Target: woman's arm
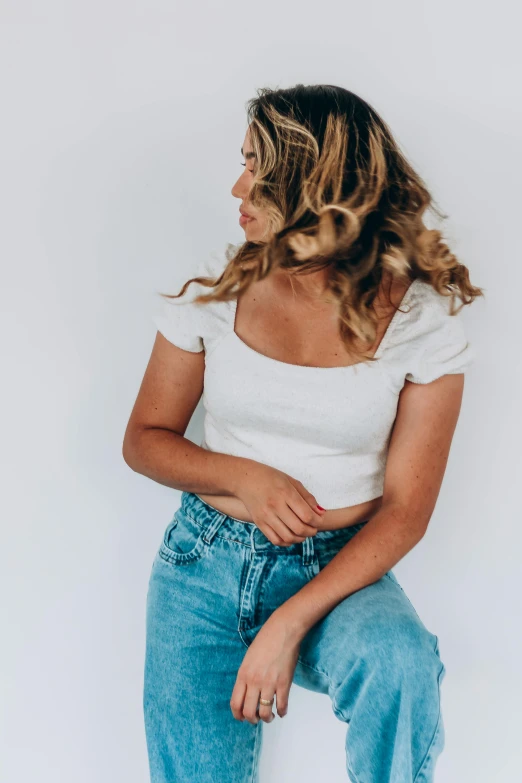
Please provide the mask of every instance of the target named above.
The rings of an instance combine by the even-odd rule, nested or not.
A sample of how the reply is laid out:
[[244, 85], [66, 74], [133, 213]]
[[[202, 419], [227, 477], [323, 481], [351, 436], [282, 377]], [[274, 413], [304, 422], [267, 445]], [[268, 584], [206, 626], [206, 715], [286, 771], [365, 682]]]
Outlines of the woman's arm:
[[[254, 522], [273, 543], [283, 545], [303, 541], [306, 536], [315, 534], [321, 521], [316, 499], [301, 483], [284, 473], [254, 460], [210, 451], [194, 444], [183, 436], [203, 391], [204, 375], [204, 351], [178, 347], [158, 331], [151, 355], [125, 433], [122, 451], [126, 463], [134, 470], [164, 485], [183, 491], [203, 494], [236, 496], [240, 484], [242, 499], [247, 498], [249, 507], [255, 510]], [[285, 507], [281, 519], [271, 508]], [[195, 347], [197, 341], [184, 343]]]
[[[122, 452], [126, 463], [134, 470], [164, 485], [183, 491], [202, 494], [236, 496], [240, 485], [242, 501], [245, 497], [248, 508], [255, 510], [254, 522], [274, 544], [285, 545], [303, 541], [306, 536], [314, 535], [322, 521], [316, 506], [317, 500], [301, 483], [284, 473], [254, 460], [210, 451], [194, 444], [183, 436], [203, 391], [204, 373], [204, 351], [194, 351], [180, 348], [158, 332], [148, 365], [126, 429]], [[285, 509], [281, 519], [272, 509], [274, 503]]]
[[146, 476], [159, 483], [182, 491], [226, 495], [232, 495], [231, 479], [240, 469], [241, 459], [230, 455], [210, 452], [194, 444], [183, 436], [203, 392], [204, 366], [204, 351], [194, 352], [182, 349], [173, 345], [159, 331], [125, 432], [122, 451], [125, 462], [135, 471]]
[[382, 506], [370, 520], [332, 559], [317, 576], [278, 608], [270, 619], [274, 622], [278, 619], [290, 630], [297, 643], [305, 636], [308, 630], [347, 596], [378, 580], [410, 551], [419, 541], [425, 533], [439, 494], [462, 401], [464, 378], [463, 373], [444, 376], [426, 385], [407, 382], [401, 393], [397, 415], [390, 442], [386, 468]]

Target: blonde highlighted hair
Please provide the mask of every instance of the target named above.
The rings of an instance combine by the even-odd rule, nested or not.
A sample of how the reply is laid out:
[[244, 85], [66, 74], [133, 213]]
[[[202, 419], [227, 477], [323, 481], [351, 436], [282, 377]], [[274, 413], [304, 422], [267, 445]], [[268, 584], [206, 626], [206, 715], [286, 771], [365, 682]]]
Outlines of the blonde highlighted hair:
[[[442, 231], [425, 227], [423, 215], [429, 209], [442, 220], [448, 217], [439, 211], [425, 183], [405, 158], [386, 123], [366, 101], [346, 89], [330, 85], [298, 85], [285, 89], [261, 88], [247, 106], [250, 140], [257, 161], [248, 202], [263, 212], [267, 225], [266, 241], [249, 241], [228, 247], [226, 267], [219, 278], [195, 277], [187, 281], [175, 298], [182, 296], [192, 281], [214, 289], [195, 298], [195, 302], [229, 301], [279, 267], [300, 274], [328, 268], [328, 292], [338, 302], [340, 334], [348, 349], [363, 361], [372, 361], [372, 356], [355, 348], [356, 341], [372, 345], [376, 339], [378, 318], [373, 304], [384, 282], [411, 281], [420, 277], [442, 295], [451, 297], [450, 314], [455, 314], [484, 292], [471, 284], [467, 267], [460, 263], [443, 240]], [[462, 300], [459, 308], [455, 306], [455, 298]]]

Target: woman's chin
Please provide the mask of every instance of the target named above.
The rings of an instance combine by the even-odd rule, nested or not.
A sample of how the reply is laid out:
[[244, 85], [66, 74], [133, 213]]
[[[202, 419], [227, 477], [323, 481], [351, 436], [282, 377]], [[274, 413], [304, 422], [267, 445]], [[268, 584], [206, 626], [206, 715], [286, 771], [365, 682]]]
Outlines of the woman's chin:
[[250, 240], [254, 240], [256, 237], [257, 231], [256, 233], [256, 228], [251, 224], [255, 222], [256, 221], [249, 221], [248, 223], [243, 226], [243, 229], [245, 234]]
[[263, 235], [263, 231], [258, 222], [254, 219], [245, 225], [243, 227], [244, 232], [247, 240], [251, 241], [264, 242], [266, 241], [266, 237]]

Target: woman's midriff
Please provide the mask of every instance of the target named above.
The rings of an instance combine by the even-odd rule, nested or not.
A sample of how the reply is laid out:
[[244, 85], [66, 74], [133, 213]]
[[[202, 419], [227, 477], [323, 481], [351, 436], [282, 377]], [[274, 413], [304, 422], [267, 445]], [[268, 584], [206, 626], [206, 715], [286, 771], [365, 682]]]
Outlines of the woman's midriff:
[[[368, 519], [378, 511], [382, 504], [382, 495], [371, 500], [349, 507], [334, 509], [328, 509], [322, 514], [320, 523], [316, 527], [320, 530], [335, 530], [353, 525]], [[254, 522], [246, 507], [240, 499], [232, 496], [226, 496], [196, 493], [202, 500], [219, 511], [242, 522]]]

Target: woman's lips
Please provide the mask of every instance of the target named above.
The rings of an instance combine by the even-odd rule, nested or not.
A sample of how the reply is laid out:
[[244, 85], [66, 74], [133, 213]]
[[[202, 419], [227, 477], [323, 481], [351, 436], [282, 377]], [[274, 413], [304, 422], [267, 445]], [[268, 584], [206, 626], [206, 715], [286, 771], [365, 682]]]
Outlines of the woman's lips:
[[241, 213], [239, 220], [240, 224], [243, 225], [249, 222], [255, 218], [252, 218], [252, 217], [242, 214]]

